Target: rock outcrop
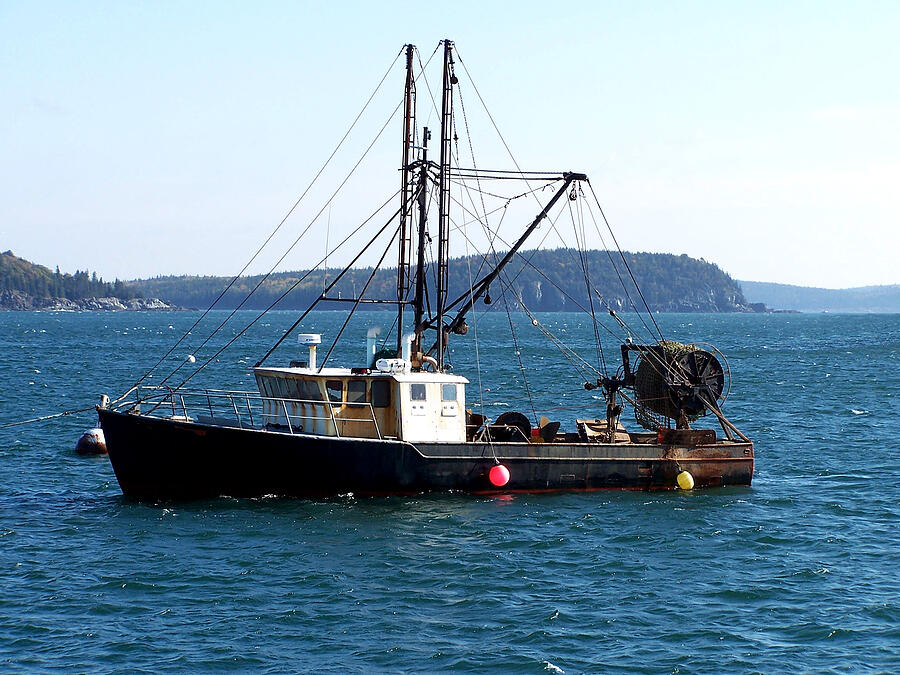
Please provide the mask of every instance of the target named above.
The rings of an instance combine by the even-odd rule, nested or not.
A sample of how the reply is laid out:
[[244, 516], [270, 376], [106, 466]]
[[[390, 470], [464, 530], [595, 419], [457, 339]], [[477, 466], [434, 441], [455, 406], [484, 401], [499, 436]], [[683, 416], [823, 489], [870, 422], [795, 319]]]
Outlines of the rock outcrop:
[[31, 296], [21, 291], [7, 291], [0, 292], [0, 310], [15, 310], [28, 311], [33, 310], [58, 311], [167, 311], [181, 309], [156, 298], [139, 298], [124, 300], [115, 297], [87, 298], [76, 300], [71, 300], [63, 298], [37, 297]]

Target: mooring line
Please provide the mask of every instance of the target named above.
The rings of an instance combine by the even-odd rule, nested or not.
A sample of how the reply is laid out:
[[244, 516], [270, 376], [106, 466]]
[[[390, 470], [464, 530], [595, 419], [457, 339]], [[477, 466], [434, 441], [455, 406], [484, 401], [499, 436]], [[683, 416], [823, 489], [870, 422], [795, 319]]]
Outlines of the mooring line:
[[6, 428], [38, 422], [71, 415], [95, 410], [95, 406], [93, 405], [89, 407], [81, 409], [67, 411], [51, 415], [28, 419], [6, 424], [0, 425], [0, 429]]

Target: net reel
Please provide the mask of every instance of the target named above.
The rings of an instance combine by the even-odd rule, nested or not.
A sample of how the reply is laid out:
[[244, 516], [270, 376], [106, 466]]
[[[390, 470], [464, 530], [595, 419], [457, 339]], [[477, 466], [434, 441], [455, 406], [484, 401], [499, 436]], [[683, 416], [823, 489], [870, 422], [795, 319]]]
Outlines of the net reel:
[[[668, 420], [675, 420], [677, 428], [685, 428], [712, 409], [718, 410], [727, 398], [731, 384], [730, 371], [727, 360], [721, 352], [711, 345], [685, 344], [672, 341], [662, 341], [656, 345], [623, 345], [623, 360], [625, 367], [625, 384], [633, 389], [635, 396], [635, 417], [639, 424], [654, 431]], [[639, 355], [634, 369], [630, 370], [627, 356], [633, 350]]]

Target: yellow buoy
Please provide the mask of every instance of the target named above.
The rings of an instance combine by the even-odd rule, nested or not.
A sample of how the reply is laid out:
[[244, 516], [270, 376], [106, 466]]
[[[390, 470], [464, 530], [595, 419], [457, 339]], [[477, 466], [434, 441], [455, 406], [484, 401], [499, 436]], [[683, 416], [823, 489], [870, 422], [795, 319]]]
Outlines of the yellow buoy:
[[689, 472], [685, 471], [681, 471], [677, 476], [677, 483], [680, 488], [684, 490], [689, 490], [693, 489], [694, 485], [694, 478]]

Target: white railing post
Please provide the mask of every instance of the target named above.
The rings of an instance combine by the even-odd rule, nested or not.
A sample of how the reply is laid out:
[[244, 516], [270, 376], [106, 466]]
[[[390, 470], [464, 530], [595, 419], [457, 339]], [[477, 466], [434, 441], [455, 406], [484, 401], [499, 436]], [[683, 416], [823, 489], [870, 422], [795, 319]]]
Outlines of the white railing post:
[[293, 435], [293, 430], [285, 399], [281, 399], [282, 404], [286, 420], [291, 434]]
[[382, 439], [382, 435], [381, 435], [380, 431], [374, 411], [374, 407], [369, 403], [367, 404], [371, 414], [373, 424], [375, 428], [378, 439]]
[[336, 420], [334, 413], [334, 408], [331, 402], [329, 400], [324, 404], [328, 406], [336, 437], [340, 437], [341, 436]]

